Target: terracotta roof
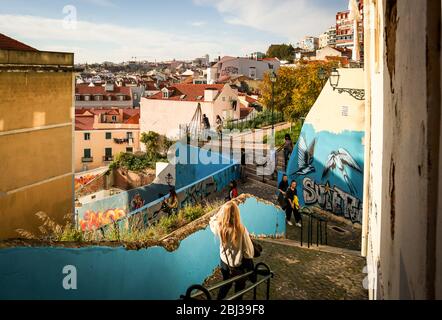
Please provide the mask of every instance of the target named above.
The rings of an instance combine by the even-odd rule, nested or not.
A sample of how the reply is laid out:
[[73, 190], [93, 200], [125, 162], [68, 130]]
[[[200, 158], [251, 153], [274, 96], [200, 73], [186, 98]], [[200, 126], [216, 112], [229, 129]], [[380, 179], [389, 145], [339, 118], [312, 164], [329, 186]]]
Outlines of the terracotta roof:
[[124, 111], [123, 112], [123, 124], [139, 124], [140, 114], [140, 110], [138, 109], [103, 109], [90, 109], [79, 109], [75, 110], [75, 130], [80, 131], [94, 130], [94, 115], [106, 114], [109, 115], [119, 115], [120, 110]]
[[102, 95], [106, 96], [111, 95], [117, 95], [122, 94], [126, 96], [131, 96], [131, 88], [129, 87], [121, 86], [114, 86], [114, 91], [107, 92], [104, 86], [98, 86], [90, 87], [86, 84], [77, 84], [75, 89], [75, 93], [77, 94], [84, 95]]
[[254, 108], [250, 107], [246, 107], [245, 105], [241, 104], [240, 105], [240, 118], [242, 119], [247, 117], [250, 113], [254, 111]]
[[38, 50], [23, 43], [9, 37], [1, 33], [0, 34], [0, 49], [5, 50], [9, 50], [30, 51], [38, 51]]
[[[159, 100], [184, 101], [204, 102], [204, 96], [205, 90], [209, 90], [211, 89], [218, 90], [220, 93], [223, 89], [225, 85], [219, 84], [210, 85], [204, 84], [176, 84], [176, 85], [169, 87], [169, 91], [172, 91], [172, 95], [168, 98], [163, 98], [163, 94], [164, 93], [160, 92], [148, 98], [148, 99]], [[198, 97], [202, 97], [201, 99], [197, 99]]]
[[249, 103], [252, 104], [257, 102], [258, 100], [255, 99], [247, 95], [245, 100]]

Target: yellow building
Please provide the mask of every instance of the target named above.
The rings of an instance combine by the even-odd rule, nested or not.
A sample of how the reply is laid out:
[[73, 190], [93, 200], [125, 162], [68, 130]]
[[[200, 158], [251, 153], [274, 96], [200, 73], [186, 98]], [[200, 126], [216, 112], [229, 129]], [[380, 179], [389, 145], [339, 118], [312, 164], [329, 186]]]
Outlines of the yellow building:
[[74, 189], [73, 184], [73, 118], [74, 54], [45, 52], [39, 51], [1, 34], [0, 35], [0, 208], [0, 239], [18, 238], [17, 228], [36, 233], [41, 223], [34, 214], [41, 211], [46, 213], [56, 221], [61, 222], [66, 214], [73, 212]]
[[95, 109], [77, 109], [75, 117], [75, 171], [78, 172], [86, 171], [109, 165], [119, 153], [124, 152], [134, 153], [140, 151], [140, 129], [139, 125], [140, 113], [140, 109], [124, 109], [118, 108]]

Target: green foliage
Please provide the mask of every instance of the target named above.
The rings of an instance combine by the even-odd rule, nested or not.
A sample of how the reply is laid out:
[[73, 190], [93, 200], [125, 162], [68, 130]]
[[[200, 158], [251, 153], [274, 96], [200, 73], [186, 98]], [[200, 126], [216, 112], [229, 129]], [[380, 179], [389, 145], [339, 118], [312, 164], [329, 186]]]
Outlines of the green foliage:
[[205, 214], [205, 209], [202, 205], [198, 204], [199, 205], [191, 206], [187, 206], [185, 207], [181, 210], [185, 219], [188, 221], [193, 221], [199, 218]]
[[155, 160], [158, 156], [160, 149], [160, 136], [159, 134], [155, 132], [150, 131], [148, 132], [143, 132], [141, 136], [140, 142], [144, 144], [145, 144], [147, 157], [151, 160]]
[[[274, 86], [274, 99], [275, 109], [284, 113], [286, 117], [292, 121], [298, 120], [302, 117], [306, 116], [314, 104], [323, 88], [324, 82], [320, 79], [318, 74], [321, 67], [327, 72], [331, 72], [332, 68], [336, 66], [336, 62], [328, 62], [316, 61], [308, 63], [302, 63], [295, 68], [280, 68], [277, 75], [278, 79]], [[267, 73], [260, 88], [262, 93], [261, 103], [269, 109], [272, 104], [272, 84]]]
[[123, 168], [130, 171], [139, 172], [143, 171], [149, 168], [154, 169], [156, 164], [148, 158], [146, 154], [121, 153], [116, 156], [114, 162], [110, 165], [110, 169]]
[[277, 58], [281, 60], [293, 61], [294, 60], [295, 50], [293, 46], [291, 45], [283, 44], [279, 44], [281, 45], [272, 45], [269, 47], [266, 56], [272, 58]]
[[[255, 117], [249, 121], [245, 121], [241, 122], [228, 120], [226, 123], [225, 128], [229, 130], [238, 130], [241, 132], [246, 130], [262, 128], [263, 127], [272, 125], [272, 114], [271, 110], [264, 110], [264, 111], [257, 113]], [[275, 110], [273, 117], [275, 123], [278, 123], [284, 121], [284, 118], [282, 113]]]
[[[301, 121], [299, 121], [291, 128], [290, 128], [278, 131], [275, 134], [275, 145], [278, 147], [283, 145], [285, 141], [285, 136], [286, 134], [290, 134], [293, 142], [295, 145], [299, 137], [302, 129], [302, 125]], [[265, 136], [264, 139], [263, 143], [267, 143], [268, 141], [268, 136]]]

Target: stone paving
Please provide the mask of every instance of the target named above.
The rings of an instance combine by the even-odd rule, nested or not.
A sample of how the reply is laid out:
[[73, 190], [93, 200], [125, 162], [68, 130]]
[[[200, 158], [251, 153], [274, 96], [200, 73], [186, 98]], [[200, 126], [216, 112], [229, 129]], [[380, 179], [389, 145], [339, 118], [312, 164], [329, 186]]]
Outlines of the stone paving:
[[[329, 223], [328, 238], [328, 244], [333, 250], [328, 250], [327, 247], [323, 247], [308, 249], [299, 245], [300, 229], [296, 227], [287, 226], [287, 240], [275, 241], [260, 241], [264, 249], [261, 257], [256, 259], [255, 263], [264, 262], [269, 265], [276, 275], [271, 283], [270, 297], [273, 300], [368, 300], [368, 293], [363, 287], [365, 259], [359, 256], [361, 232], [349, 224], [334, 221]], [[247, 182], [239, 185], [239, 192], [251, 194], [276, 204], [277, 200], [276, 188], [257, 182]], [[221, 280], [221, 275], [218, 269], [204, 284], [208, 286]], [[258, 291], [258, 300], [265, 299], [265, 284]], [[249, 300], [254, 296], [250, 293], [243, 298]], [[334, 231], [332, 227], [339, 227], [343, 232]]]

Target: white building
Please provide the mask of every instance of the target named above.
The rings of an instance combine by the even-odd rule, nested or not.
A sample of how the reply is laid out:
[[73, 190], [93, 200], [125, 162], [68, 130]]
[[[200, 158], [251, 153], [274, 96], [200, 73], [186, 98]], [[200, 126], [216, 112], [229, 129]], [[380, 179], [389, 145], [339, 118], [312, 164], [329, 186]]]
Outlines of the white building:
[[329, 29], [319, 36], [319, 49], [329, 46], [335, 46], [336, 44], [336, 26], [333, 26], [329, 28]]
[[170, 87], [164, 88], [158, 93], [149, 98], [142, 98], [141, 104], [140, 131], [143, 132], [153, 131], [167, 136], [173, 138], [178, 136], [180, 127], [181, 126], [190, 124], [199, 104], [201, 105], [202, 114], [206, 114], [213, 128], [215, 127], [216, 119], [218, 115], [224, 119], [240, 119], [240, 107], [237, 90], [232, 89], [229, 85], [179, 84]]
[[314, 51], [318, 49], [319, 45], [319, 39], [318, 37], [306, 36], [298, 45], [299, 47], [305, 51]]
[[275, 58], [255, 59], [236, 57], [229, 57], [227, 56], [223, 58], [213, 66], [207, 70], [207, 75], [208, 83], [211, 84], [228, 80], [233, 76], [243, 75], [255, 80], [262, 80], [267, 72], [273, 70], [277, 72], [281, 65], [279, 60]]

